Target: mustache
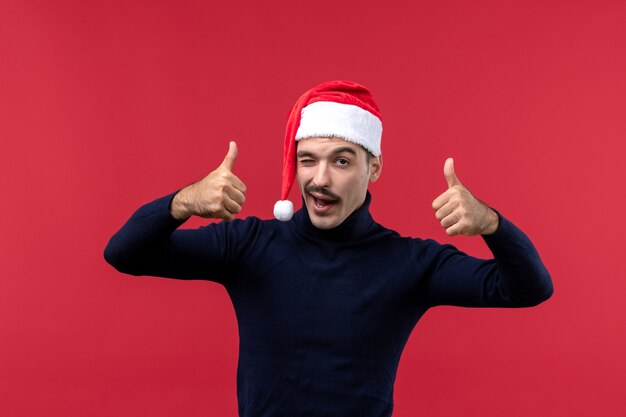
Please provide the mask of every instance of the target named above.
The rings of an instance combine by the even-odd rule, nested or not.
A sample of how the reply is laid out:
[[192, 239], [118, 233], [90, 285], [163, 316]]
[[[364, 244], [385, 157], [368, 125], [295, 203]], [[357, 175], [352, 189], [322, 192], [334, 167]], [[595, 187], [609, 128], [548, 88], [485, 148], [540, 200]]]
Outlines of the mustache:
[[323, 195], [335, 201], [339, 200], [339, 196], [338, 196], [327, 189], [322, 187], [319, 187], [314, 184], [309, 185], [305, 187], [305, 192], [310, 193], [315, 193]]

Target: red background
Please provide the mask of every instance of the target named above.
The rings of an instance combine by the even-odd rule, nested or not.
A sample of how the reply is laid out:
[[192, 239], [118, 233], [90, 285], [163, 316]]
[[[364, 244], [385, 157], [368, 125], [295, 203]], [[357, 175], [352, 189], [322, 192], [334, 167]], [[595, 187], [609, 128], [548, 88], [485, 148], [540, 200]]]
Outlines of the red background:
[[235, 375], [238, 342], [234, 313], [224, 289], [217, 284], [122, 276], [104, 262], [102, 252], [107, 240], [138, 206], [200, 178], [221, 163], [229, 139], [237, 139], [241, 153], [234, 169], [250, 189], [243, 214], [268, 218], [279, 192], [282, 135], [288, 109], [304, 90], [327, 79], [346, 78], [363, 83], [374, 92], [384, 116], [384, 173], [373, 189], [373, 214], [379, 222], [404, 234], [448, 241], [477, 256], [489, 255], [480, 238], [447, 237], [434, 218], [429, 203], [446, 188], [442, 172], [445, 157], [455, 156], [457, 175], [473, 193], [500, 210], [531, 236], [552, 274], [556, 290], [554, 297], [537, 308], [516, 310], [435, 308], [420, 321], [404, 351], [395, 388], [396, 416], [626, 416], [626, 329], [624, 245], [624, 160], [626, 129], [626, 3], [622, 1], [312, 1], [237, 2], [187, 1], [70, 1], [0, 0], [0, 231], [0, 411], [5, 416], [236, 416]]

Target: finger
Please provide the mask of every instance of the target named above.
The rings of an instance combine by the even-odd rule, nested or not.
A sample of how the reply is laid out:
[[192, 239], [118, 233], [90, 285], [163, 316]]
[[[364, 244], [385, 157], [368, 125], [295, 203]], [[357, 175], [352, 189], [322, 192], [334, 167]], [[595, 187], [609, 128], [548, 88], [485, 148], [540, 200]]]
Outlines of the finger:
[[223, 211], [219, 213], [216, 217], [216, 218], [220, 218], [226, 221], [231, 221], [235, 219], [234, 214], [233, 214], [226, 210], [223, 210]]
[[445, 160], [444, 169], [444, 175], [446, 179], [449, 188], [450, 188], [456, 185], [462, 185], [455, 173], [454, 166], [454, 162], [453, 158], [449, 158]]
[[435, 216], [437, 220], [441, 220], [452, 213], [454, 210], [454, 205], [450, 204], [444, 204], [443, 206], [436, 211]]
[[224, 189], [224, 190], [230, 199], [231, 199], [235, 202], [240, 205], [243, 205], [245, 202], [245, 195], [241, 191], [234, 187], [228, 187]]
[[450, 236], [460, 235], [464, 235], [468, 229], [468, 227], [466, 223], [462, 221], [458, 221], [451, 226], [446, 229], [446, 233]]
[[449, 215], [443, 218], [440, 222], [443, 227], [447, 229], [454, 225], [458, 223], [460, 219], [460, 217], [456, 212], [455, 214], [454, 212]]
[[232, 174], [230, 178], [232, 186], [241, 192], [245, 194], [247, 190], [247, 188], [240, 178], [239, 179], [236, 175]]
[[235, 214], [236, 214], [240, 213], [242, 209], [240, 205], [236, 202], [229, 198], [225, 198], [223, 203], [224, 209], [230, 213]]
[[231, 171], [233, 170], [233, 167], [236, 159], [238, 155], [238, 149], [236, 144], [234, 141], [230, 141], [229, 144], [229, 148], [228, 152], [221, 165], [221, 166], [226, 168]]
[[450, 199], [453, 194], [453, 190], [446, 190], [446, 191], [438, 196], [432, 203], [432, 207], [434, 210], [438, 210], [446, 204]]
[[464, 225], [458, 222], [453, 225], [447, 228], [446, 229], [446, 234], [450, 236], [454, 236], [463, 233]]

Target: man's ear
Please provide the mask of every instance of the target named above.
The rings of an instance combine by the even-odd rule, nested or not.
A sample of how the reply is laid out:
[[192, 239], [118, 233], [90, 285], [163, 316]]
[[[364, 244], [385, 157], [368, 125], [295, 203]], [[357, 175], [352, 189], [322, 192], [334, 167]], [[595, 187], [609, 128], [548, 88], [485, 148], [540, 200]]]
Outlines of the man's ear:
[[369, 182], [373, 183], [374, 182], [380, 177], [382, 170], [383, 164], [382, 155], [381, 155], [377, 157], [371, 157], [370, 162], [370, 171]]

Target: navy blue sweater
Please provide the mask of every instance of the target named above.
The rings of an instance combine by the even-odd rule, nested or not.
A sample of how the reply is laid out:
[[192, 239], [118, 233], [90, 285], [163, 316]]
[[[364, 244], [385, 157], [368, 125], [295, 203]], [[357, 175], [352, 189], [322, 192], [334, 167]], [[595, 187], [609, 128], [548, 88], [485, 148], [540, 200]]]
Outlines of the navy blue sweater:
[[449, 245], [441, 245], [433, 241], [402, 237], [376, 223], [369, 214], [370, 194], [364, 204], [335, 229], [321, 230], [313, 226], [305, 209], [299, 210], [290, 222], [253, 218], [218, 223], [192, 230], [176, 230], [182, 224], [170, 215], [169, 206], [172, 194], [141, 207], [111, 239], [105, 251], [105, 259], [120, 271], [135, 275], [150, 275], [183, 279], [204, 279], [223, 283], [232, 301], [237, 317], [240, 340], [237, 386], [239, 412], [242, 417], [279, 416], [289, 417], [354, 416], [382, 417], [392, 415], [394, 382], [401, 353], [415, 324], [428, 308], [438, 305], [520, 307], [536, 305], [549, 297], [553, 291], [551, 279], [530, 240], [511, 223], [501, 216], [498, 231], [484, 238], [494, 255], [494, 260], [482, 260], [468, 256]]

